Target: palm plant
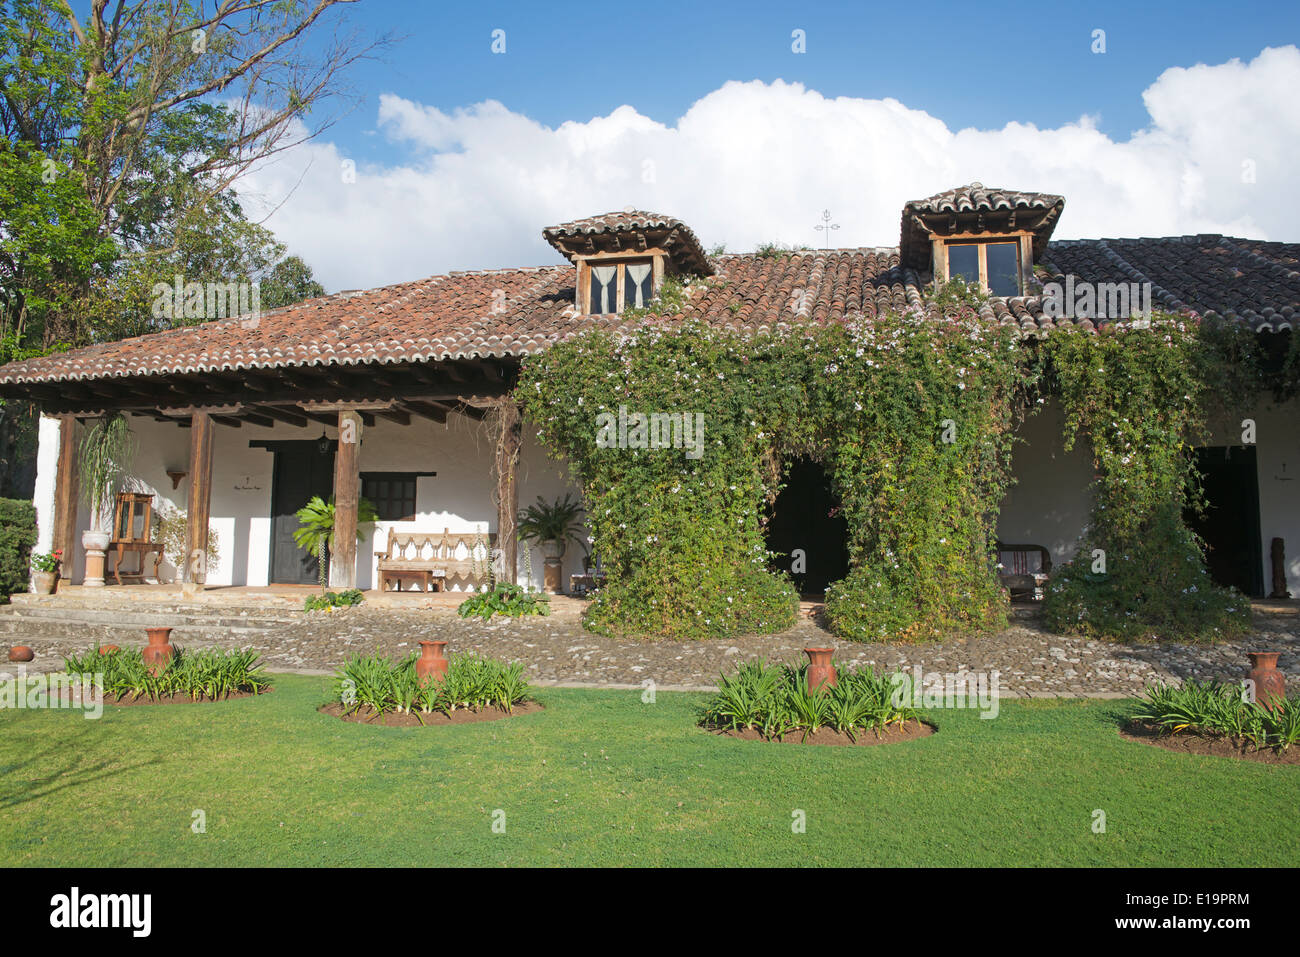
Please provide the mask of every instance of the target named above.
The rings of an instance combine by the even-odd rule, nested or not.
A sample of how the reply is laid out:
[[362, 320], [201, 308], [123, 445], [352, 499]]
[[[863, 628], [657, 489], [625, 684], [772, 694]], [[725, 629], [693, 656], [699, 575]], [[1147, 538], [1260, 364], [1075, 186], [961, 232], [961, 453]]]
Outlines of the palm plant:
[[79, 468], [82, 479], [82, 495], [90, 510], [91, 531], [103, 533], [111, 532], [109, 525], [112, 507], [112, 498], [116, 485], [134, 454], [135, 443], [125, 415], [114, 413], [100, 419], [86, 431], [79, 446]]
[[[332, 554], [335, 547], [334, 525], [335, 517], [335, 504], [332, 497], [327, 503], [319, 496], [313, 496], [305, 506], [295, 513], [301, 525], [292, 533], [295, 543], [309, 553], [318, 556], [320, 583], [324, 590], [327, 580], [327, 553]], [[374, 506], [366, 498], [359, 498], [357, 513], [357, 539], [359, 542], [378, 519]]]
[[582, 544], [578, 533], [582, 526], [578, 518], [584, 511], [580, 501], [574, 501], [569, 492], [562, 498], [549, 503], [538, 495], [537, 503], [520, 512], [517, 529], [521, 539], [538, 543], [555, 542], [563, 546], [569, 539]]

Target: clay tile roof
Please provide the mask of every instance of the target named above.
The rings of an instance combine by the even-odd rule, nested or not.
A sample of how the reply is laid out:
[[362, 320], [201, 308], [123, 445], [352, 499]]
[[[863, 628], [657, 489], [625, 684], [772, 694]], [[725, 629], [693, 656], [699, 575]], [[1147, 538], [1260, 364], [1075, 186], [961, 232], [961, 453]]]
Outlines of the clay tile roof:
[[680, 220], [661, 214], [637, 210], [627, 210], [620, 212], [610, 212], [545, 228], [542, 236], [571, 262], [575, 256], [602, 251], [625, 251], [631, 253], [654, 247], [666, 248], [679, 273], [690, 275], [709, 275], [713, 271], [710, 262], [694, 232]]
[[[592, 329], [634, 331], [647, 325], [693, 319], [721, 328], [782, 330], [809, 323], [823, 324], [921, 306], [929, 274], [908, 266], [894, 246], [769, 254], [728, 254], [712, 259], [713, 276], [688, 281], [684, 310], [670, 317], [578, 316], [574, 309], [573, 265], [453, 273], [371, 290], [321, 297], [251, 318], [214, 321], [0, 366], [0, 395], [21, 399], [32, 384], [319, 365], [355, 366], [421, 363], [474, 357], [518, 358]], [[1058, 241], [1050, 244], [1035, 272], [1039, 282], [1151, 283], [1152, 308], [1217, 314], [1264, 333], [1293, 329], [1300, 309], [1300, 245], [1213, 236], [1148, 239]], [[984, 313], [1030, 337], [1069, 322], [1090, 329], [1117, 319], [1053, 318], [1044, 315], [1042, 295], [990, 299]]]
[[903, 209], [900, 233], [901, 252], [904, 262], [916, 268], [925, 268], [931, 256], [930, 236], [976, 229], [981, 231], [995, 226], [1031, 230], [1034, 235], [1034, 260], [1040, 260], [1066, 202], [1063, 196], [986, 187], [976, 182], [945, 191], [925, 199], [909, 201]]

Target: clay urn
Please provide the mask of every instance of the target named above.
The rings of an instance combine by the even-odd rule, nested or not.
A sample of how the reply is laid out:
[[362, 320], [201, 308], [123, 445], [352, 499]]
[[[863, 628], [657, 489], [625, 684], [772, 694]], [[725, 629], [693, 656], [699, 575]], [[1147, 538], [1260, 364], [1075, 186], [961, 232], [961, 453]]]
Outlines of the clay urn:
[[1283, 673], [1276, 668], [1280, 652], [1256, 652], [1247, 654], [1252, 666], [1247, 678], [1254, 683], [1255, 701], [1271, 711], [1274, 699], [1285, 699], [1285, 679]]
[[99, 646], [98, 653], [101, 655], [105, 655], [119, 651], [120, 651], [120, 647], [112, 644], [107, 644]]
[[423, 640], [419, 642], [422, 650], [420, 658], [416, 661], [416, 672], [421, 685], [425, 684], [431, 676], [435, 681], [440, 682], [444, 680], [448, 669], [448, 660], [445, 656], [444, 651], [448, 643], [447, 641], [429, 641]]
[[33, 651], [29, 646], [21, 645], [11, 647], [8, 656], [8, 660], [12, 662], [29, 662], [33, 660], [35, 656]]
[[837, 672], [831, 661], [834, 648], [805, 648], [804, 652], [808, 657], [810, 662], [807, 672], [807, 682], [809, 690], [819, 690], [823, 684], [829, 687], [834, 687], [837, 683]]
[[143, 649], [142, 654], [144, 662], [152, 674], [158, 675], [166, 668], [173, 656], [174, 650], [168, 641], [172, 628], [168, 627], [151, 627], [145, 629], [148, 636], [148, 645]]

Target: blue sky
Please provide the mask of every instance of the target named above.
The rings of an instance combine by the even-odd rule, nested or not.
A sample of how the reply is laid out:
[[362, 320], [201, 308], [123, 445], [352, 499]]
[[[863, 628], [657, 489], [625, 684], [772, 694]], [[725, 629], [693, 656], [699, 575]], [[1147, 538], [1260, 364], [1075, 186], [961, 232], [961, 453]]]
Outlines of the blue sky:
[[[323, 135], [248, 174], [236, 185], [248, 209], [310, 263], [330, 290], [404, 281], [451, 270], [536, 265], [559, 261], [540, 236], [544, 226], [631, 206], [678, 216], [708, 244], [742, 252], [764, 242], [821, 245], [815, 226], [823, 209], [831, 209], [841, 246], [894, 246], [902, 203], [969, 182], [1065, 195], [1057, 239], [1209, 233], [1295, 242], [1294, 209], [1300, 206], [1300, 5], [1092, 3], [1058, 8], [1040, 3], [924, 4], [673, 2], [633, 5], [547, 3], [466, 5], [385, 0], [364, 0], [344, 7], [341, 28], [403, 37], [378, 59], [357, 64], [348, 78], [360, 103]], [[495, 30], [505, 31], [505, 54], [492, 52]], [[806, 53], [792, 51], [795, 30], [804, 31]], [[1095, 30], [1104, 30], [1105, 52], [1093, 52]]]
[[[1149, 122], [1140, 94], [1165, 68], [1254, 57], [1265, 47], [1300, 42], [1300, 3], [1177, 3], [1090, 2], [1083, 4], [1012, 2], [893, 4], [874, 3], [666, 2], [637, 6], [582, 3], [449, 3], [420, 0], [362, 0], [347, 12], [352, 23], [370, 32], [405, 35], [379, 62], [362, 64], [351, 77], [364, 102], [330, 136], [358, 156], [385, 157], [394, 147], [373, 133], [379, 93], [391, 93], [448, 111], [491, 98], [548, 126], [605, 115], [626, 103], [658, 122], [672, 125], [693, 102], [730, 80], [798, 81], [828, 97], [894, 98], [943, 120], [951, 129], [1000, 127], [1013, 120], [1051, 128], [1089, 113], [1110, 136], [1123, 139]], [[491, 53], [492, 30], [505, 30], [506, 54]], [[806, 31], [806, 53], [791, 52], [793, 30]], [[1106, 53], [1093, 54], [1093, 29], [1105, 30]]]

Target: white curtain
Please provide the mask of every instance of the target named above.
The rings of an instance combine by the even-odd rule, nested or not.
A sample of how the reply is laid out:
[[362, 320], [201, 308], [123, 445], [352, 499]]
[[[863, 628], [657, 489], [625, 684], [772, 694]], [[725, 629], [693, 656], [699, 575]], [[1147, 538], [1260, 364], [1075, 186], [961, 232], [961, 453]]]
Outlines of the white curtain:
[[615, 283], [617, 266], [612, 265], [605, 266], [592, 266], [590, 269], [593, 281], [592, 300], [590, 304], [590, 311], [594, 314], [603, 314], [608, 311], [613, 311], [607, 304], [611, 298], [610, 293]]
[[630, 264], [626, 266], [628, 283], [625, 289], [625, 306], [642, 307], [646, 305], [643, 294], [643, 282], [649, 276], [652, 266], [648, 263], [643, 264]]

